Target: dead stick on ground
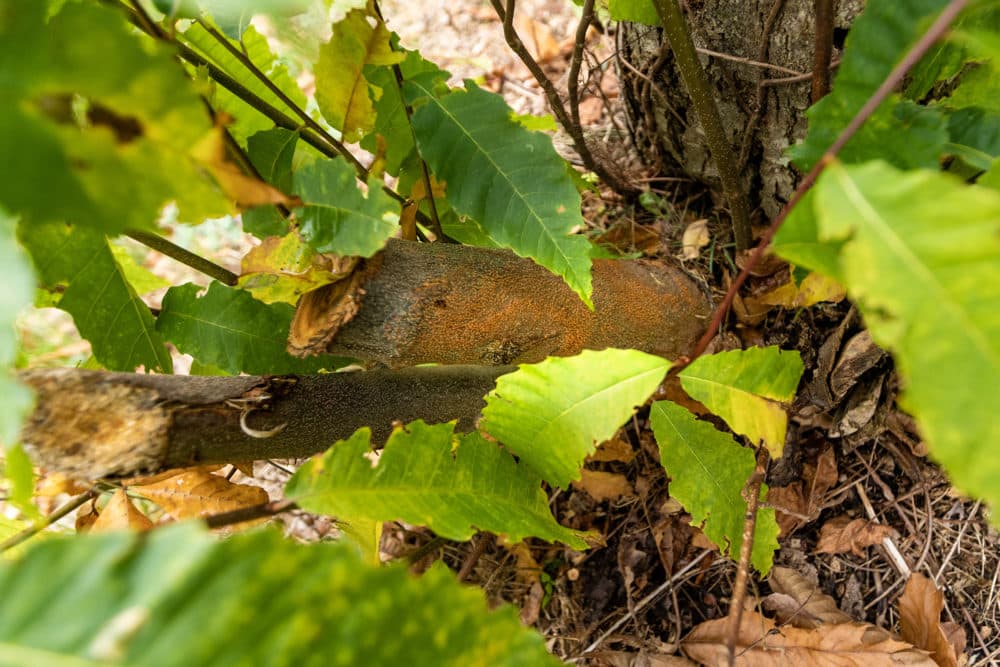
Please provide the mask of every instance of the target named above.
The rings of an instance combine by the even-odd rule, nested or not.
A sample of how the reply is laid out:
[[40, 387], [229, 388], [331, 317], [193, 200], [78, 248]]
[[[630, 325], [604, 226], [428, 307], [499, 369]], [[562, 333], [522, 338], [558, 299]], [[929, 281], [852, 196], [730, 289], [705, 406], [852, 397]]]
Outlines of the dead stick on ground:
[[577, 660], [599, 647], [601, 643], [615, 632], [657, 598], [676, 584], [690, 571], [712, 552], [707, 550], [700, 554], [653, 591], [637, 602], [632, 610], [628, 612], [585, 649]]
[[729, 626], [726, 639], [728, 663], [731, 667], [735, 664], [735, 648], [739, 633], [749, 577], [749, 573], [761, 488], [764, 481], [769, 460], [769, 451], [763, 444], [757, 452], [755, 469], [748, 480], [743, 492], [747, 506], [744, 521], [738, 567], [728, 614]]
[[[888, 554], [890, 560], [903, 579], [907, 579], [911, 576], [911, 571], [905, 559], [890, 536], [882, 539], [882, 544]], [[875, 523], [879, 523], [872, 505], [863, 486], [860, 481], [855, 481], [855, 488], [870, 520]]]

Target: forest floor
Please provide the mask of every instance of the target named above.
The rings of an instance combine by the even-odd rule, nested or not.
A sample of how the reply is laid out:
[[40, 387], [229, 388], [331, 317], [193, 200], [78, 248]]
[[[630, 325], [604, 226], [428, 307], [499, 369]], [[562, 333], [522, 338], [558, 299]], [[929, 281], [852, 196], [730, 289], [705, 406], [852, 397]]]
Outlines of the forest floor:
[[[798, 401], [791, 409], [786, 455], [770, 466], [768, 503], [777, 510], [782, 536], [770, 578], [752, 578], [747, 608], [786, 624], [789, 599], [796, 610], [831, 605], [850, 618], [893, 632], [900, 628], [900, 601], [910, 572], [922, 573], [943, 592], [943, 631], [971, 665], [1000, 664], [1000, 536], [989, 524], [988, 508], [959, 494], [927, 455], [911, 420], [894, 405], [899, 385], [890, 358], [873, 345], [848, 302], [821, 304], [806, 310], [762, 305], [751, 298], [787, 277], [778, 263], [753, 278], [730, 329], [718, 342], [719, 348], [759, 344], [798, 349], [807, 365]], [[466, 545], [432, 543], [423, 563], [442, 557], [469, 581], [483, 586], [492, 600], [513, 602], [521, 608], [522, 619], [544, 633], [554, 654], [580, 665], [635, 666], [685, 664], [677, 655], [680, 642], [697, 624], [726, 616], [737, 565], [719, 554], [669, 494], [669, 483], [643, 412], [591, 458], [582, 482], [551, 499], [556, 516], [566, 525], [600, 532], [607, 545], [581, 554], [538, 542], [527, 548], [508, 548], [483, 535]], [[626, 133], [614, 69], [615, 36], [592, 31], [589, 46], [592, 79], [580, 107], [588, 137], [615, 157], [633, 181], [647, 184], [652, 195], [643, 210], [624, 207], [611, 197], [584, 198], [593, 237], [642, 256], [677, 257], [721, 292], [737, 261], [729, 249], [715, 243], [716, 216], [695, 184], [651, 173], [615, 139]], [[452, 72], [454, 84], [467, 78], [502, 94], [517, 113], [547, 114], [544, 92], [504, 42], [501, 24], [489, 3], [473, 0], [434, 0], [412, 3], [384, 1], [384, 15], [405, 44]], [[561, 0], [520, 0], [516, 25], [531, 52], [563, 91], [579, 9]], [[410, 553], [428, 542], [429, 536], [400, 527], [386, 536], [385, 549], [392, 554]], [[933, 593], [917, 596], [933, 610]]]

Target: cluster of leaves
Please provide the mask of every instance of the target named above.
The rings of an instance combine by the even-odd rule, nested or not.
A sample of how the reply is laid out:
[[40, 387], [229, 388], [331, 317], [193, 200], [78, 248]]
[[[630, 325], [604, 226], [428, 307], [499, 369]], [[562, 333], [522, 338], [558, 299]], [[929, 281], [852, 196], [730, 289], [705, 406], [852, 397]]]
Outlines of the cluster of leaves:
[[[172, 370], [166, 342], [224, 373], [312, 372], [339, 364], [333, 358], [295, 359], [284, 348], [296, 297], [342, 276], [335, 257], [372, 257], [398, 229], [413, 221], [465, 243], [502, 246], [548, 267], [590, 304], [590, 243], [571, 232], [583, 224], [574, 179], [546, 136], [521, 126], [501, 98], [474, 85], [449, 89], [447, 73], [397, 43], [373, 5], [350, 9], [322, 42], [313, 64], [318, 94], [308, 99], [264, 37], [229, 2], [212, 3], [216, 21], [199, 8], [184, 22], [175, 3], [164, 3], [163, 30], [151, 30], [144, 13], [82, 1], [0, 0], [0, 68], [4, 69], [1, 149], [24, 160], [6, 162], [0, 177], [0, 248], [12, 287], [0, 308], [0, 362], [10, 365], [15, 353], [11, 319], [30, 299], [34, 277], [14, 238], [28, 251], [50, 300], [71, 314], [100, 366], [112, 370]], [[412, 423], [395, 431], [374, 463], [369, 433], [363, 429], [298, 470], [284, 494], [306, 510], [338, 516], [366, 558], [345, 546], [296, 547], [264, 532], [218, 542], [190, 527], [162, 530], [143, 542], [124, 535], [44, 543], [1, 571], [0, 652], [25, 665], [74, 654], [97, 663], [241, 662], [243, 642], [224, 640], [247, 631], [247, 609], [267, 611], [251, 619], [271, 654], [306, 663], [373, 664], [405, 659], [422, 664], [551, 664], [539, 637], [521, 629], [508, 609], [490, 615], [478, 594], [462, 589], [442, 570], [413, 581], [402, 569], [373, 564], [378, 522], [401, 519], [460, 541], [484, 529], [516, 542], [532, 536], [583, 550], [593, 536], [558, 525], [548, 509], [542, 483], [563, 488], [576, 479], [587, 456], [653, 394], [672, 363], [638, 351], [606, 350], [529, 365], [501, 378], [488, 397], [480, 432], [457, 435], [452, 424]], [[1000, 233], [1000, 169], [994, 70], [1000, 35], [992, 7], [973, 5], [950, 40], [922, 63], [906, 91], [889, 100], [795, 212], [775, 245], [784, 258], [839, 280], [859, 305], [875, 338], [895, 354], [907, 386], [904, 405], [916, 415], [934, 453], [964, 489], [997, 503], [999, 463], [982, 453], [1000, 434], [985, 397], [1000, 377]], [[739, 553], [746, 506], [742, 488], [756, 466], [752, 450], [676, 403], [658, 400], [650, 408], [651, 423], [674, 495], [722, 552]], [[244, 229], [263, 240], [247, 257], [239, 285], [171, 286], [155, 318], [109, 239], [130, 230], [156, 233], [164, 215], [192, 223], [237, 211], [242, 206]], [[780, 457], [785, 437], [784, 404], [792, 400], [803, 368], [797, 354], [769, 348], [702, 356], [680, 373], [681, 386], [740, 436]], [[793, 153], [801, 167], [813, 163], [944, 3], [934, 0], [909, 3], [901, 19], [890, 0], [872, 1], [852, 32], [833, 93], [811, 111], [809, 136]], [[758, 516], [751, 561], [761, 573], [770, 570], [779, 530], [772, 509]], [[12, 443], [30, 398], [5, 374], [0, 439]], [[611, 3], [611, 13], [641, 20], [647, 3]], [[226, 157], [231, 139], [256, 172], [247, 175]], [[343, 150], [343, 143], [357, 143], [374, 157], [368, 169]], [[140, 35], [127, 18], [162, 38]], [[943, 156], [954, 175], [936, 169]], [[84, 614], [74, 600], [92, 601]], [[7, 462], [23, 462], [15, 447]]]

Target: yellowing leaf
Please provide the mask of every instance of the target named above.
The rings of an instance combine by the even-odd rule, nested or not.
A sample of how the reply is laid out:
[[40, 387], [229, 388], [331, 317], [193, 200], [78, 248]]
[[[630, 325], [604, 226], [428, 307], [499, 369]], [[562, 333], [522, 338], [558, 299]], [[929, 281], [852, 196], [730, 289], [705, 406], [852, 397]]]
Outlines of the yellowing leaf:
[[393, 51], [390, 44], [390, 33], [383, 22], [361, 10], [353, 10], [341, 21], [335, 24], [331, 39], [321, 47], [319, 58], [315, 67], [317, 104], [330, 125], [342, 133], [346, 142], [355, 142], [373, 129], [375, 115], [369, 90], [376, 99], [381, 95], [381, 90], [371, 85], [364, 77], [364, 65], [389, 65], [401, 62], [405, 57], [404, 53]]
[[203, 136], [191, 149], [191, 156], [211, 173], [223, 191], [241, 207], [251, 207], [269, 204], [281, 204], [292, 207], [299, 203], [296, 199], [286, 195], [267, 183], [245, 173], [234, 163], [227, 160], [222, 126], [218, 125]]
[[634, 350], [607, 349], [602, 351], [586, 351], [574, 357], [550, 358], [536, 364], [520, 366], [518, 371], [500, 377], [495, 390], [487, 395], [482, 424], [483, 428], [534, 469], [549, 483], [565, 488], [572, 480], [579, 478], [579, 471], [585, 457], [593, 452], [596, 444], [610, 438], [633, 413], [636, 406], [642, 405], [659, 385], [670, 366], [670, 361]]
[[795, 285], [794, 280], [791, 275], [788, 282], [754, 299], [760, 303], [788, 308], [808, 307], [817, 303], [827, 301], [837, 303], [845, 298], [845, 290], [836, 280], [816, 272], [811, 272], [804, 278], [799, 286]]
[[168, 514], [177, 520], [226, 512], [268, 502], [269, 498], [267, 492], [260, 487], [236, 484], [220, 476], [209, 473], [201, 469], [193, 469], [149, 485], [132, 487], [136, 493], [158, 504]]
[[915, 417], [932, 456], [943, 465], [957, 487], [996, 505], [1000, 502], [1000, 458], [994, 455], [992, 444], [1000, 440], [995, 395], [1000, 376], [1000, 194], [990, 189], [967, 185], [952, 176], [934, 171], [899, 172], [880, 161], [852, 167], [833, 164], [815, 186], [813, 214], [819, 239], [836, 249], [836, 271], [864, 318], [874, 342], [892, 352], [904, 387], [899, 404]]
[[119, 530], [136, 530], [143, 531], [151, 529], [154, 525], [152, 521], [135, 507], [131, 500], [123, 489], [118, 489], [113, 494], [104, 508], [90, 526], [93, 532]]
[[686, 392], [723, 419], [736, 432], [746, 436], [756, 445], [762, 442], [776, 458], [781, 456], [784, 444], [787, 418], [782, 402], [791, 402], [804, 366], [797, 352], [780, 350], [776, 347], [729, 351], [700, 357], [679, 374], [681, 383]]
[[242, 274], [239, 279], [239, 286], [251, 292], [257, 300], [267, 303], [283, 302], [295, 305], [302, 294], [339, 280], [349, 275], [359, 260], [355, 257], [338, 257], [319, 253], [303, 241], [296, 231], [282, 237], [268, 237], [244, 256], [242, 263]]

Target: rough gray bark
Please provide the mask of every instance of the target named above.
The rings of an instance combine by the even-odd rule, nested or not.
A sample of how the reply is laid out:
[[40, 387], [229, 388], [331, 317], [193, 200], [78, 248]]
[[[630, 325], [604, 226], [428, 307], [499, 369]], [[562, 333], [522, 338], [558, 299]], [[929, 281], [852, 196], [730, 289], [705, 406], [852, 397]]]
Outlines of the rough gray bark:
[[[793, 191], [797, 175], [784, 156], [785, 149], [803, 137], [806, 129], [805, 109], [810, 105], [810, 81], [807, 76], [797, 81], [780, 83], [774, 80], [792, 77], [792, 73], [702, 54], [702, 62], [715, 89], [722, 119], [735, 155], [744, 162], [743, 173], [753, 205], [760, 207], [768, 218], [775, 216]], [[660, 29], [623, 22], [619, 32], [620, 73], [624, 99], [636, 145], [649, 162], [659, 161], [663, 174], [675, 174], [679, 172], [716, 186], [718, 178], [695, 114], [666, 47], [662, 42]], [[686, 14], [696, 46], [733, 57], [764, 62], [807, 75], [812, 71], [814, 24], [812, 0], [688, 0]], [[839, 58], [844, 33], [863, 6], [863, 0], [840, 0], [836, 3], [834, 60]], [[775, 6], [778, 14], [767, 36], [766, 50], [762, 50], [765, 22]]]

